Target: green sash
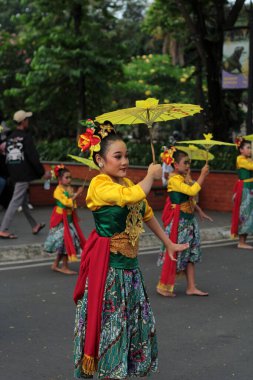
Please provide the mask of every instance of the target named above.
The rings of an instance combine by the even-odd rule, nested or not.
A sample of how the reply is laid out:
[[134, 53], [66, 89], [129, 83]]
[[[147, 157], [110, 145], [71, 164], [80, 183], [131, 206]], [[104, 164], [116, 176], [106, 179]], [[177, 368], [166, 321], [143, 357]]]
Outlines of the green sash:
[[[253, 171], [247, 170], [249, 169], [241, 168], [237, 170], [237, 173], [240, 180], [247, 180], [253, 178]], [[244, 188], [253, 189], [253, 181], [251, 182], [244, 182], [243, 186]]]
[[[116, 205], [114, 206], [104, 206], [97, 210], [93, 211], [93, 214], [95, 222], [96, 230], [99, 235], [105, 237], [110, 237], [117, 233], [125, 232], [126, 226], [126, 221], [129, 210], [127, 206], [121, 207]], [[125, 256], [118, 252], [117, 254], [113, 253], [110, 253], [110, 258], [109, 265], [114, 268], [121, 269], [134, 269], [138, 268], [138, 258], [129, 258]], [[141, 213], [143, 216], [145, 212], [145, 205], [143, 201], [143, 207]]]
[[[188, 201], [189, 200], [189, 196], [186, 194], [175, 191], [170, 191], [172, 192], [168, 192], [168, 195], [170, 199], [172, 204], [180, 204]], [[180, 210], [180, 217], [182, 217], [185, 219], [189, 219], [189, 220], [193, 218], [194, 216], [194, 214], [186, 213]]]
[[[68, 208], [62, 204], [59, 200], [56, 200], [56, 206], [57, 206], [63, 209], [64, 209]], [[73, 222], [72, 214], [67, 214], [68, 223], [69, 222]]]

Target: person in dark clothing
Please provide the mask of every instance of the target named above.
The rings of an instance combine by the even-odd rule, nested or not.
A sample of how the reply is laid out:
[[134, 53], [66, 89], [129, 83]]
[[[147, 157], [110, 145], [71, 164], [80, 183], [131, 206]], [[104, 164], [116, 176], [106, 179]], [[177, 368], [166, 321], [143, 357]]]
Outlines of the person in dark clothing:
[[[2, 121], [1, 124], [0, 129], [1, 127], [0, 136], [0, 205], [7, 209], [13, 194], [14, 186], [10, 179], [6, 163], [6, 157], [5, 152], [6, 142], [7, 138], [10, 133], [10, 130], [6, 125], [4, 121]], [[0, 120], [1, 118], [1, 111], [0, 113]]]
[[6, 186], [6, 178], [8, 177], [8, 173], [7, 168], [5, 162], [5, 138], [5, 124], [2, 122], [0, 126], [0, 197]]
[[24, 214], [26, 217], [32, 228], [32, 233], [37, 234], [46, 225], [43, 223], [37, 223], [30, 213], [27, 202], [27, 192], [30, 182], [43, 176], [46, 178], [50, 178], [50, 173], [45, 173], [43, 166], [40, 162], [38, 153], [34, 144], [32, 136], [27, 131], [29, 124], [29, 119], [32, 115], [32, 113], [21, 110], [15, 113], [13, 118], [17, 126], [15, 131], [13, 131], [7, 139], [6, 144], [6, 162], [11, 180], [15, 183], [14, 192], [11, 200], [3, 218], [0, 229], [0, 238], [5, 239], [14, 239], [18, 237], [9, 232], [9, 227], [19, 206], [22, 206]]

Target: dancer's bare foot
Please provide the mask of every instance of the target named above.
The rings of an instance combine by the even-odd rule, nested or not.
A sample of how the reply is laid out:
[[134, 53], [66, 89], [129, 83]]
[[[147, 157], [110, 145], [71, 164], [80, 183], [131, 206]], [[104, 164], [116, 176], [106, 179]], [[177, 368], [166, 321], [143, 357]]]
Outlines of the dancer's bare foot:
[[240, 249], [253, 249], [253, 246], [249, 245], [245, 243], [239, 243], [237, 247]]
[[59, 273], [60, 269], [56, 264], [52, 264], [51, 269], [51, 270], [56, 271], [58, 271]]
[[210, 295], [206, 292], [204, 292], [196, 288], [194, 289], [190, 289], [186, 290], [186, 295], [191, 296], [206, 296]]
[[61, 267], [63, 268], [58, 268], [60, 269], [59, 271], [64, 274], [71, 275], [75, 275], [78, 273], [75, 271], [70, 270], [68, 267]]
[[176, 295], [175, 293], [164, 290], [162, 290], [157, 287], [156, 289], [157, 293], [165, 297], [175, 297]]

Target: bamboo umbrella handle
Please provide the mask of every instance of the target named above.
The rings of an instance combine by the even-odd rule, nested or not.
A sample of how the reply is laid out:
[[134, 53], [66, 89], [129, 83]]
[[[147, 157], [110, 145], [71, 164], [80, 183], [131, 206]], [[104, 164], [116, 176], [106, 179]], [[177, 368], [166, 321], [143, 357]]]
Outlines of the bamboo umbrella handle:
[[153, 138], [152, 131], [153, 133], [152, 126], [152, 122], [150, 120], [150, 111], [151, 110], [147, 109], [147, 125], [149, 130], [150, 138], [151, 149], [152, 155], [152, 160], [154, 165], [156, 163], [155, 158], [155, 152], [153, 142]]
[[207, 147], [206, 152], [206, 164], [208, 164], [208, 153], [209, 151]]
[[149, 128], [150, 138], [150, 143], [151, 147], [152, 157], [153, 164], [156, 164], [155, 155], [154, 145], [153, 143], [152, 128]]

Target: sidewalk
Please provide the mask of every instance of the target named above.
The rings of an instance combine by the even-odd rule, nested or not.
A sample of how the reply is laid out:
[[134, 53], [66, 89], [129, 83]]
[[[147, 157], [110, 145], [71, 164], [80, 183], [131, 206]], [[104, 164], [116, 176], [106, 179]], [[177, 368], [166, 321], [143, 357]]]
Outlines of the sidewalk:
[[[47, 236], [50, 217], [52, 211], [52, 207], [38, 207], [31, 211], [35, 219], [39, 222], [46, 222], [46, 227], [37, 235], [33, 235], [30, 227], [22, 212], [17, 212], [11, 226], [10, 231], [18, 236], [18, 239], [8, 240], [0, 239], [0, 261], [8, 261], [32, 259], [43, 257], [43, 244]], [[208, 221], [200, 222], [200, 226], [202, 243], [212, 242], [220, 240], [229, 239], [230, 235], [229, 230], [230, 229], [231, 213], [209, 211], [208, 215], [212, 217], [214, 221], [213, 223]], [[87, 208], [79, 208], [78, 213], [80, 220], [80, 225], [86, 237], [88, 236], [94, 227], [94, 223], [92, 214]], [[145, 228], [145, 233], [141, 235], [140, 244], [140, 249], [142, 250], [153, 248], [158, 248], [160, 244], [158, 239], [154, 236], [148, 228], [144, 226]], [[156, 211], [155, 215], [161, 224], [161, 217], [162, 211]], [[0, 210], [0, 220], [2, 220], [4, 214], [4, 210]]]

